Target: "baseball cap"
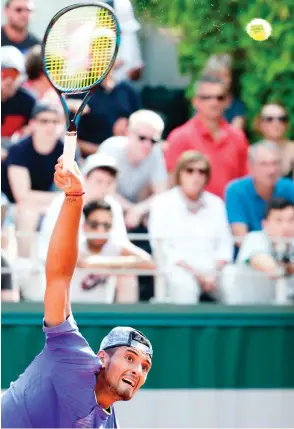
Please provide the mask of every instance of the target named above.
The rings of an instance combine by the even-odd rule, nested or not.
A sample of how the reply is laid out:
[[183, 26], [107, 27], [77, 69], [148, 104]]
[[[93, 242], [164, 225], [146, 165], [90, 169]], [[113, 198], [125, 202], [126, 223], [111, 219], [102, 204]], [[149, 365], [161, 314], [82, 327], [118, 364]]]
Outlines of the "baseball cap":
[[129, 327], [123, 327], [119, 326], [111, 330], [107, 336], [103, 339], [100, 346], [100, 350], [107, 350], [115, 347], [119, 347], [124, 346], [136, 348], [147, 354], [152, 358], [153, 352], [152, 346], [150, 342], [143, 333], [133, 328]]
[[48, 103], [37, 103], [34, 107], [32, 113], [32, 118], [34, 118], [40, 114], [44, 112], [50, 112], [55, 113], [59, 115], [61, 114], [62, 110], [59, 106], [50, 104]]
[[83, 167], [82, 169], [82, 173], [86, 176], [93, 170], [97, 168], [101, 168], [105, 167], [113, 171], [115, 175], [116, 175], [118, 171], [118, 167], [117, 166], [116, 161], [112, 156], [104, 154], [97, 153], [87, 157]]
[[15, 47], [13, 46], [3, 46], [5, 47], [1, 47], [1, 69], [5, 69], [9, 68], [16, 69], [22, 75], [25, 71], [25, 62], [23, 54]]

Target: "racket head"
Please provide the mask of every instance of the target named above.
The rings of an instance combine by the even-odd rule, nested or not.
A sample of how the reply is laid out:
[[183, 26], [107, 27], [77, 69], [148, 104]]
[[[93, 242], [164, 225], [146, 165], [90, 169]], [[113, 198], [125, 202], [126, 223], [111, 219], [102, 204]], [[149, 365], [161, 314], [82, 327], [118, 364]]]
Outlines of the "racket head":
[[114, 10], [107, 4], [98, 1], [94, 2], [73, 4], [61, 10], [53, 16], [46, 30], [42, 44], [43, 69], [49, 81], [58, 92], [67, 94], [82, 93], [90, 90], [103, 81], [113, 66], [118, 52], [120, 41], [120, 28]]

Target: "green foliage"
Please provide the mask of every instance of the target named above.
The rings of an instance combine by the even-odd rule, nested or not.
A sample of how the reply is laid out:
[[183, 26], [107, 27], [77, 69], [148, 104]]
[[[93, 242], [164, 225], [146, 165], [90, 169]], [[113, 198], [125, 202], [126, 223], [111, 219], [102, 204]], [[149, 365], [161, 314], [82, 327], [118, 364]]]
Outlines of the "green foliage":
[[[182, 36], [178, 46], [180, 66], [182, 72], [191, 74], [191, 84], [197, 79], [208, 57], [213, 54], [220, 53], [231, 53], [235, 61], [235, 66], [240, 77], [240, 87], [241, 97], [247, 106], [249, 130], [253, 139], [257, 137], [252, 134], [252, 124], [254, 116], [260, 111], [260, 107], [266, 102], [272, 100], [278, 100], [286, 106], [291, 118], [290, 131], [290, 136], [294, 137], [294, 98], [292, 94], [294, 87], [294, 0], [140, 0], [135, 0], [138, 15], [145, 19], [154, 20], [158, 25], [173, 28], [180, 31]], [[256, 42], [248, 36], [245, 30], [247, 23], [254, 18], [264, 18], [272, 25], [272, 36], [264, 42]], [[191, 96], [191, 86], [186, 95]]]

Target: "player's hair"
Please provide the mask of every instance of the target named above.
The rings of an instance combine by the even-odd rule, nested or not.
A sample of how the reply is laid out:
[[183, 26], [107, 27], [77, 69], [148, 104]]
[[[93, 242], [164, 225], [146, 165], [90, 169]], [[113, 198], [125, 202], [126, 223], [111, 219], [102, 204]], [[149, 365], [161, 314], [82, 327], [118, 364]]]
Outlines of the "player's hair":
[[181, 172], [187, 168], [191, 163], [202, 161], [205, 165], [206, 171], [207, 169], [206, 178], [206, 182], [207, 184], [211, 176], [211, 168], [210, 163], [207, 157], [204, 155], [196, 151], [187, 151], [182, 154], [177, 163], [175, 168], [174, 173], [175, 184], [178, 185], [180, 184], [180, 180]]
[[201, 86], [206, 83], [214, 84], [218, 84], [223, 85], [226, 90], [227, 90], [227, 86], [225, 82], [223, 80], [216, 76], [212, 74], [207, 74], [202, 74], [199, 79], [195, 82], [194, 90], [194, 94], [197, 95]]
[[129, 118], [129, 128], [133, 130], [137, 128], [138, 126], [142, 125], [146, 125], [151, 127], [155, 129], [157, 133], [161, 136], [163, 132], [164, 128], [165, 125], [163, 120], [160, 115], [154, 112], [155, 111], [141, 109], [133, 113]]
[[44, 74], [43, 67], [42, 58], [41, 45], [34, 45], [28, 52], [26, 56], [25, 66], [27, 75], [29, 80], [35, 80], [37, 79]]
[[266, 220], [268, 218], [272, 210], [283, 210], [290, 207], [294, 209], [294, 204], [290, 201], [286, 199], [278, 197], [277, 197], [270, 199], [267, 205], [265, 217]]
[[86, 219], [88, 219], [89, 215], [93, 212], [97, 210], [105, 210], [110, 212], [111, 214], [112, 212], [112, 210], [110, 205], [107, 201], [100, 199], [102, 200], [95, 200], [91, 201], [85, 205], [83, 209], [83, 213]]
[[283, 109], [285, 113], [286, 114], [287, 114], [287, 110], [284, 104], [279, 101], [274, 100], [268, 102], [263, 105], [259, 114], [255, 116], [254, 120], [253, 121], [253, 128], [256, 133], [261, 134], [261, 124], [262, 118], [261, 111], [266, 107], [270, 105], [277, 106]]
[[270, 152], [278, 154], [280, 158], [280, 152], [279, 148], [275, 142], [268, 140], [262, 140], [250, 146], [248, 152], [249, 162], [254, 164], [256, 156], [256, 152], [258, 152], [258, 150], [262, 148], [265, 149]]

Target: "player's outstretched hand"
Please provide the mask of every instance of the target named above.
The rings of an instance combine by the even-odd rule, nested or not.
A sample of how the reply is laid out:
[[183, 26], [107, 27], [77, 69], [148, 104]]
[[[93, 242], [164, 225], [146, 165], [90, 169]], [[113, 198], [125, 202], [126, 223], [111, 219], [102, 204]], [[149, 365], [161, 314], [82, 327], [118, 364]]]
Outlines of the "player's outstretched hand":
[[60, 156], [57, 163], [55, 167], [54, 181], [57, 187], [66, 193], [80, 193], [84, 192], [84, 187], [83, 178], [78, 166], [76, 162], [74, 162], [74, 166], [73, 171], [63, 171], [63, 156]]

